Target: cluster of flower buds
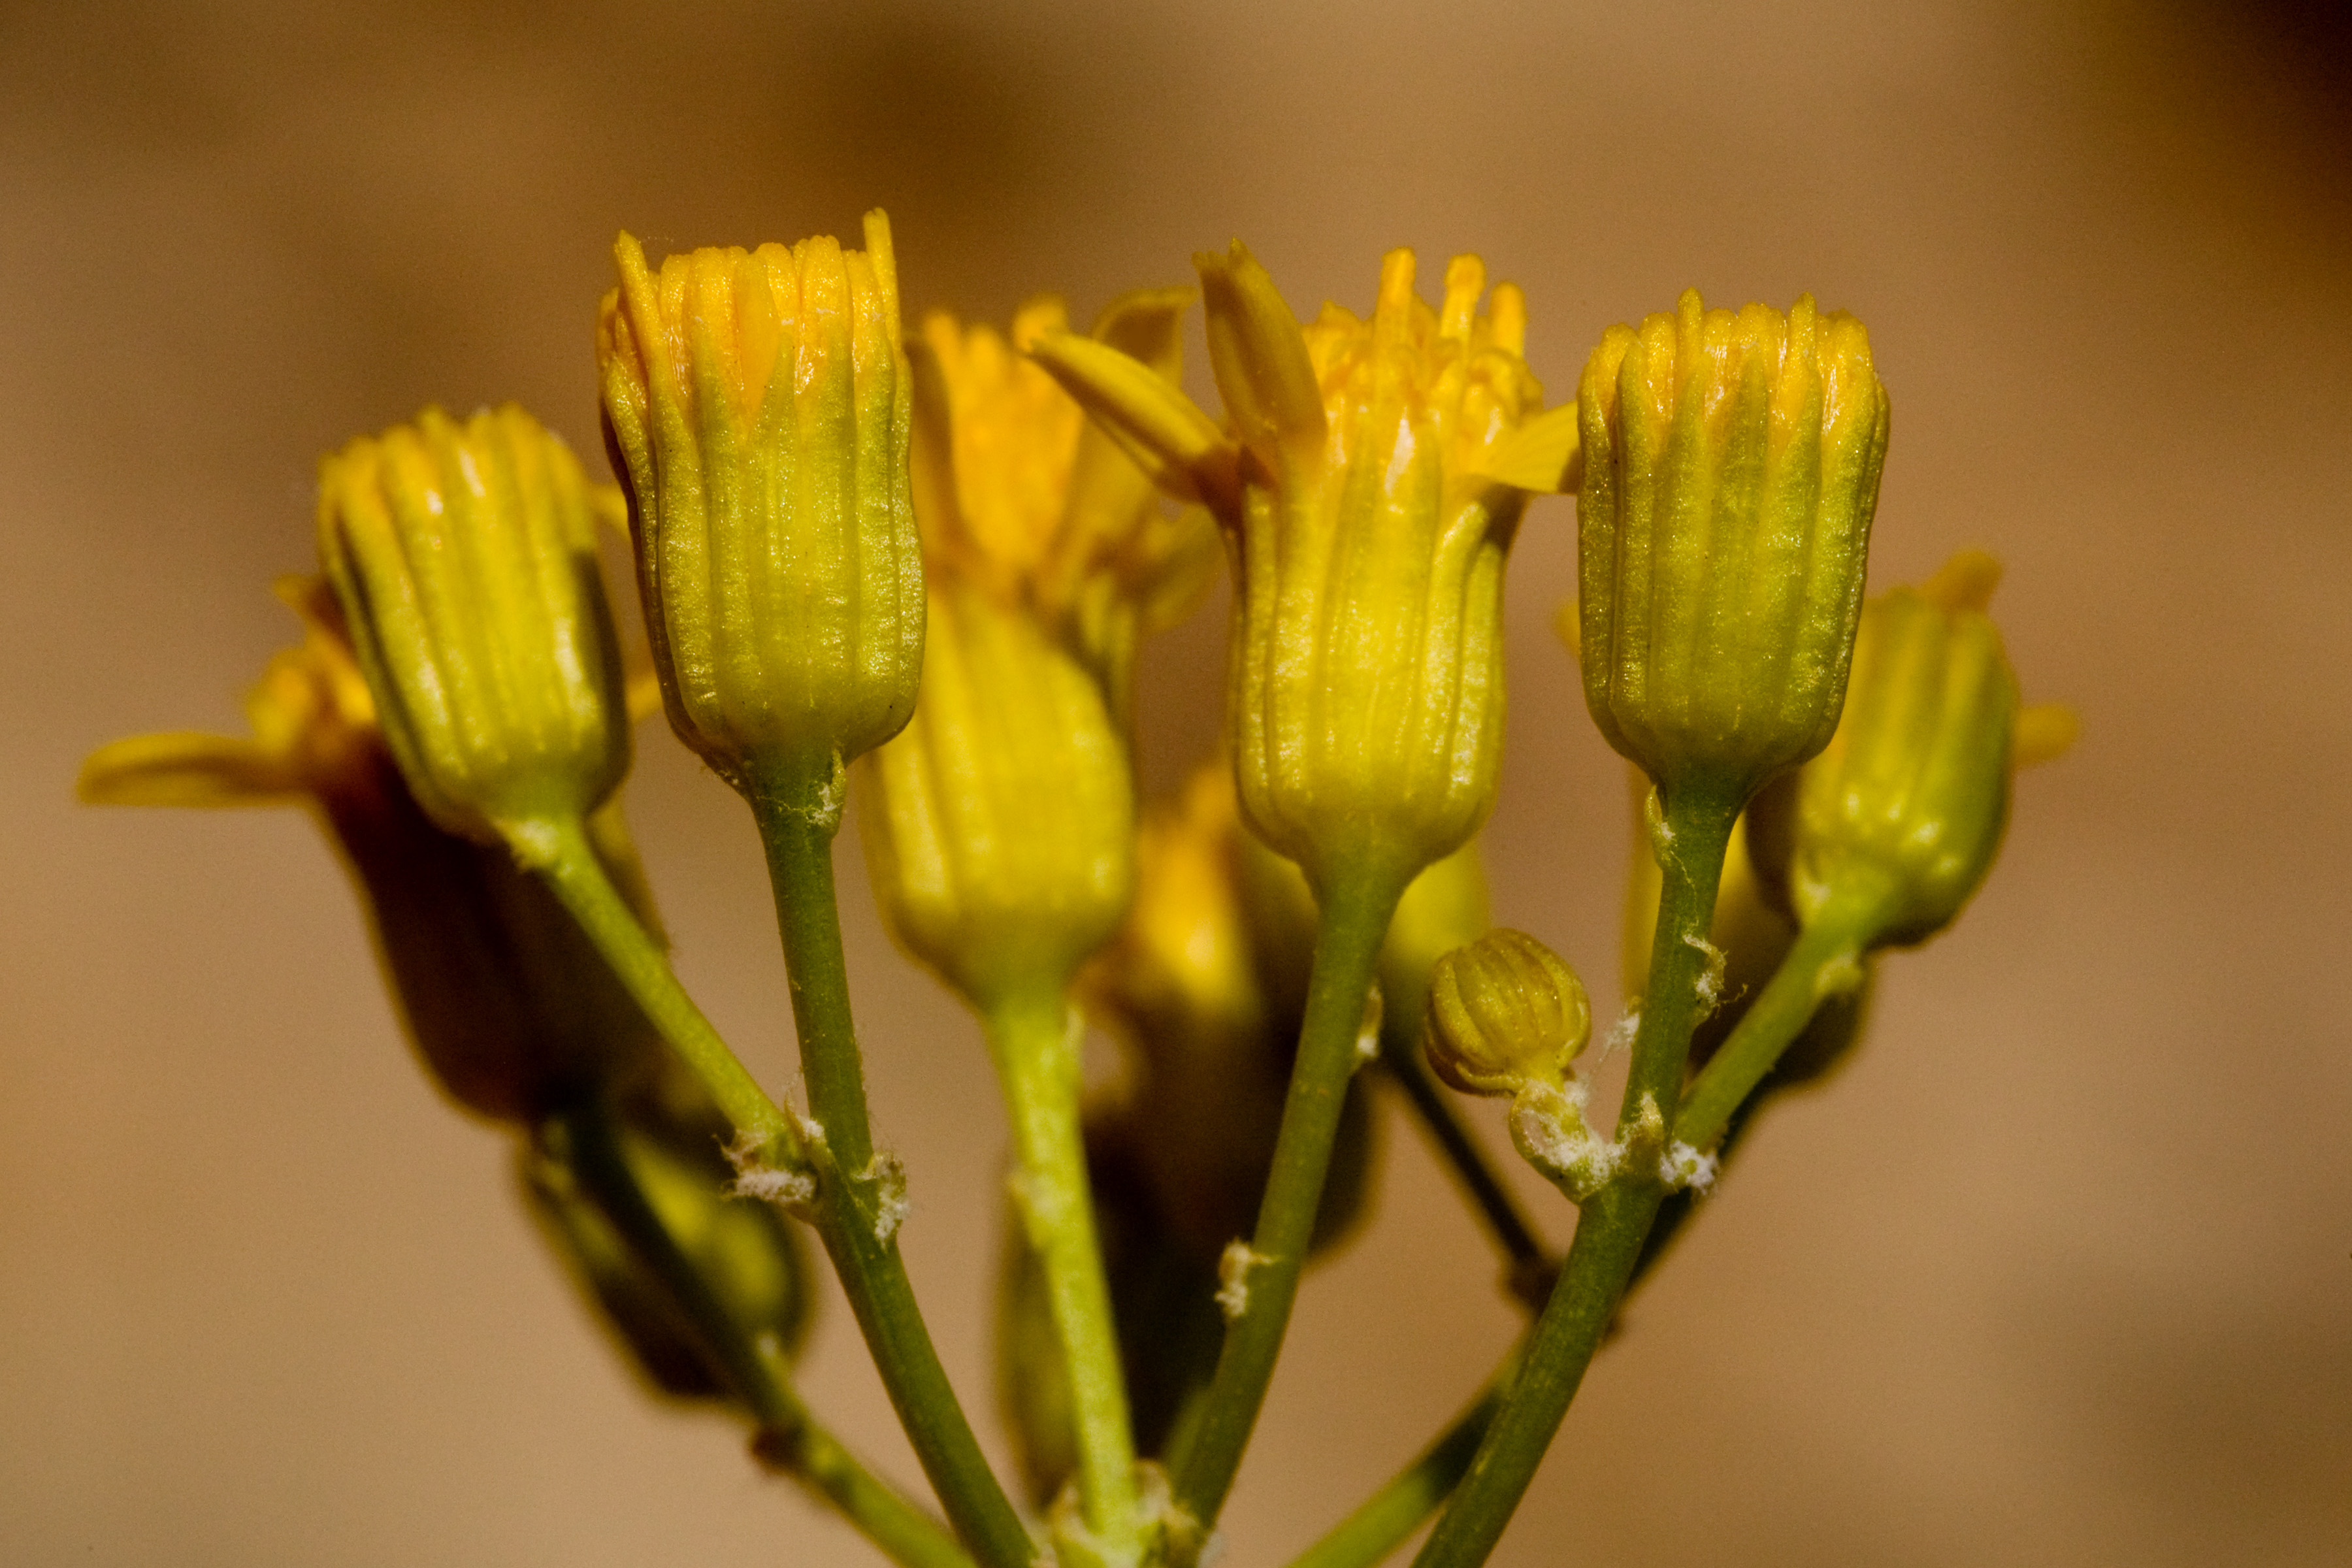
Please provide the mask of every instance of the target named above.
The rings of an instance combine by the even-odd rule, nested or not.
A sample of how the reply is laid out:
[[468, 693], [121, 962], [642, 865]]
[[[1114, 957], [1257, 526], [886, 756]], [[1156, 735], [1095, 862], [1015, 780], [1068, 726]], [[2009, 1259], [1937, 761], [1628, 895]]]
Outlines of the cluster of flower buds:
[[[735, 1406], [773, 1434], [803, 1430], [786, 1384], [811, 1303], [800, 1247], [779, 1209], [730, 1198], [803, 1188], [926, 1468], [972, 1556], [1002, 1568], [1034, 1549], [957, 1410], [898, 1268], [896, 1163], [871, 1144], [831, 888], [831, 841], [852, 783], [877, 901], [893, 935], [982, 1015], [1013, 1106], [1017, 1154], [998, 1323], [1003, 1391], [1032, 1490], [1065, 1562], [1184, 1563], [1213, 1523], [1273, 1369], [1299, 1266], [1363, 1208], [1373, 1126], [1356, 1068], [1383, 1057], [1433, 1128], [1469, 1142], [1419, 1065], [1461, 1093], [1507, 1100], [1514, 1144], [1576, 1204], [1611, 1276], [1578, 1281], [1595, 1343], [1671, 1191], [1706, 1184], [1746, 1112], [1836, 1060], [1858, 1031], [1872, 954], [1944, 930], [1980, 886], [2002, 840], [2013, 770], [2069, 742], [2071, 715], [2025, 707], [1987, 608], [1998, 570], [1978, 554], [1864, 605], [1865, 558], [1888, 435], [1887, 400], [1860, 323], [1814, 308], [1676, 309], [1604, 333], [1570, 405], [1544, 410], [1519, 291], [1457, 256], [1433, 307], [1417, 296], [1412, 252], [1389, 253], [1368, 318], [1331, 305], [1302, 323], [1243, 247], [1195, 257], [1222, 422], [1179, 390], [1183, 289], [1124, 295], [1082, 336], [1056, 300], [1034, 300], [1003, 332], [935, 314], [906, 341], [889, 224], [870, 213], [862, 252], [826, 238], [647, 258], [625, 234], [595, 331], [604, 437], [619, 489], [592, 484], [562, 442], [518, 408], [419, 416], [324, 460], [317, 521], [325, 578], [287, 590], [306, 628], [252, 696], [250, 740], [167, 734], [116, 743], [85, 766], [86, 799], [147, 804], [307, 803], [351, 862], [410, 1037], [450, 1098], [517, 1133], [524, 1190], [550, 1240], [656, 1389]], [[1502, 734], [1504, 567], [1532, 496], [1578, 495], [1579, 597], [1569, 629], [1594, 722], [1640, 774], [1626, 988], [1650, 995], [1613, 1140], [1585, 1123], [1591, 1008], [1577, 973], [1532, 935], [1490, 928], [1475, 836], [1494, 805]], [[618, 806], [631, 742], [619, 643], [598, 570], [598, 520], [627, 521], [661, 701], [676, 734], [752, 804], [775, 871], [813, 1115], [793, 1119], [760, 1090], [677, 987]], [[1139, 808], [1132, 755], [1137, 648], [1202, 600], [1223, 541], [1234, 574], [1226, 750], [1173, 804]], [[1080, 1016], [1131, 1047], [1132, 1073], [1081, 1099]], [[1196, 1398], [1205, 1410], [1163, 1498], [1150, 1467]], [[1550, 1267], [1528, 1226], [1511, 1258]]]

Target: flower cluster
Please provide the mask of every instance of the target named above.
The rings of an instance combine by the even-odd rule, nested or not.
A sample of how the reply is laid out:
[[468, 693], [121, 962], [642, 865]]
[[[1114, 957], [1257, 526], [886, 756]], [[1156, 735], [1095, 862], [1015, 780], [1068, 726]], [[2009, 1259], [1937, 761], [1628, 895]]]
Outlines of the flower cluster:
[[[1005, 331], [935, 312], [906, 333], [890, 225], [874, 212], [859, 251], [825, 237], [649, 258], [625, 234], [595, 329], [609, 488], [521, 409], [424, 413], [326, 458], [317, 512], [321, 575], [283, 587], [304, 628], [251, 696], [249, 738], [158, 734], [104, 746], [84, 766], [83, 798], [127, 805], [306, 804], [351, 866], [404, 1024], [440, 1089], [512, 1135], [524, 1193], [551, 1247], [652, 1386], [747, 1418], [755, 1451], [913, 1568], [1192, 1568], [1205, 1555], [1269, 1388], [1305, 1267], [1365, 1219], [1382, 1087], [1410, 1107], [1495, 1242], [1530, 1331], [1451, 1432], [1310, 1554], [1323, 1568], [1365, 1568], [1438, 1513], [1422, 1563], [1471, 1568], [1492, 1549], [1618, 1310], [1780, 1091], [1818, 1079], [1857, 1042], [1880, 963], [1951, 925], [1985, 880], [2010, 820], [2014, 771], [2073, 740], [2071, 714], [2026, 704], [1988, 609], [1998, 568], [1966, 552], [1927, 584], [1864, 596], [1888, 409], [1864, 329], [1812, 303], [1707, 310], [1698, 299], [1602, 334], [1570, 402], [1549, 408], [1527, 359], [1527, 300], [1462, 255], [1424, 300], [1409, 250], [1386, 256], [1368, 315], [1329, 304], [1302, 321], [1242, 245], [1194, 258], [1219, 413], [1181, 391], [1184, 288], [1121, 295], [1081, 335], [1055, 298], [1024, 305]], [[875, 1141], [834, 886], [834, 837], [853, 796], [878, 910], [901, 946], [971, 1006], [1000, 1079], [1013, 1151], [997, 1318], [1001, 1389], [1025, 1486], [1002, 1486], [940, 1363], [898, 1244], [912, 1209], [904, 1164]], [[1636, 837], [1625, 911], [1625, 1014], [1597, 1054], [1631, 1053], [1614, 1127], [1591, 1121], [1592, 1007], [1575, 969], [1534, 934], [1493, 928], [1475, 836], [1495, 805], [1504, 731], [1504, 568], [1533, 500], [1576, 496], [1577, 600], [1561, 616], [1593, 721], [1633, 768]], [[620, 811], [633, 705], [598, 560], [599, 521], [626, 522], [652, 668], [636, 689], [752, 809], [774, 888], [806, 1101], [771, 1094], [678, 982]], [[866, 1467], [821, 1424], [792, 1381], [809, 1313], [800, 1225], [815, 1228], [944, 1519]], [[1139, 797], [1139, 668], [1149, 639], [1204, 603], [1221, 558], [1232, 574], [1223, 746], [1170, 801]], [[1562, 1257], [1446, 1092], [1507, 1099], [1512, 1144], [1582, 1212]], [[1117, 1058], [1087, 1071], [1090, 1031]]]

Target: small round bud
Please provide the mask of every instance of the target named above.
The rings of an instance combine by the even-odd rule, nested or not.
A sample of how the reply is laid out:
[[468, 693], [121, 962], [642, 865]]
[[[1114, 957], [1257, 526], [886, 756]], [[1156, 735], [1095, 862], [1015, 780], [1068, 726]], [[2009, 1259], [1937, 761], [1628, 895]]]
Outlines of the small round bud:
[[1604, 737], [1670, 795], [1696, 789], [1734, 808], [1769, 777], [1820, 751], [1836, 723], [1863, 589], [1867, 546], [1887, 437], [1887, 403], [1862, 324], [1842, 313], [1821, 317], [1805, 296], [1786, 315], [1761, 305], [1705, 311], [1696, 291], [1685, 291], [1676, 311], [1607, 331], [1580, 382], [1580, 651], [1588, 705]]
[[1424, 1052], [1437, 1076], [1462, 1092], [1488, 1096], [1515, 1095], [1532, 1082], [1558, 1086], [1590, 1036], [1590, 1010], [1584, 989], [1572, 969], [1538, 941], [1523, 932], [1501, 927], [1441, 958], [1432, 973], [1423, 1038]]
[[613, 792], [628, 767], [629, 742], [617, 643], [596, 566], [594, 502], [576, 460], [562, 442], [520, 409], [510, 405], [459, 423], [435, 407], [376, 437], [358, 439], [320, 464], [320, 548], [386, 741], [421, 805], [447, 830], [488, 842], [519, 824], [581, 820]]
[[669, 256], [655, 272], [631, 236], [615, 245], [622, 286], [603, 301], [597, 342], [607, 435], [629, 501], [640, 589], [667, 710], [678, 736], [740, 792], [762, 788], [759, 776], [818, 777], [896, 734], [915, 705], [924, 629], [922, 573], [910, 489], [911, 385], [901, 338], [897, 278], [887, 218], [868, 214], [866, 252], [845, 250], [832, 237]]

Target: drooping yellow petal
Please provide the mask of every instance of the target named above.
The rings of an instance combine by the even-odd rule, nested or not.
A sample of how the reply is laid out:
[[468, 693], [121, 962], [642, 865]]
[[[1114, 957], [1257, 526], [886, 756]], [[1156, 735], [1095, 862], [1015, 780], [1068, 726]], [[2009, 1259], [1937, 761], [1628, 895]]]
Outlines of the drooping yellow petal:
[[76, 783], [76, 795], [84, 804], [186, 807], [265, 805], [299, 803], [306, 795], [304, 783], [284, 758], [249, 741], [191, 731], [178, 731], [131, 737], [105, 745], [84, 761]]

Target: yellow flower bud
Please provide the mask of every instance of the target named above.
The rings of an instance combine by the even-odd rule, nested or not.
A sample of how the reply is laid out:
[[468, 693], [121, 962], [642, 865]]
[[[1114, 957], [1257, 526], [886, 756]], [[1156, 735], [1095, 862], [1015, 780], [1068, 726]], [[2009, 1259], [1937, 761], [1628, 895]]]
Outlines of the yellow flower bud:
[[1836, 722], [1862, 595], [1868, 539], [1887, 437], [1887, 403], [1861, 324], [1842, 313], [1822, 317], [1805, 296], [1785, 315], [1764, 306], [1703, 311], [1696, 291], [1685, 292], [1676, 312], [1608, 330], [1580, 385], [1582, 470], [1580, 511], [1580, 657], [1588, 705], [1604, 736], [1672, 796], [1691, 792], [1734, 809], [1769, 777], [1821, 750]]
[[1958, 557], [1923, 589], [1897, 588], [1871, 602], [1863, 613], [1843, 715], [1828, 747], [1800, 772], [1790, 790], [1759, 803], [1759, 815], [1775, 844], [1784, 844], [1788, 902], [1801, 925], [1844, 920], [1862, 926], [1867, 945], [1916, 944], [1949, 924], [1985, 879], [2005, 829], [2021, 728], [2043, 737], [2058, 726], [2043, 709], [2028, 723], [1998, 631], [1985, 612], [1999, 570], [1990, 558], [1971, 552]]
[[359, 438], [320, 464], [320, 549], [388, 743], [420, 805], [446, 829], [488, 842], [521, 825], [581, 820], [610, 795], [628, 768], [629, 744], [618, 648], [595, 558], [595, 499], [568, 447], [520, 409], [509, 405], [459, 424], [436, 407], [375, 438]]
[[[89, 803], [177, 805], [310, 805], [335, 839], [360, 890], [394, 998], [414, 1045], [441, 1089], [469, 1110], [525, 1125], [587, 1093], [619, 1093], [658, 1074], [670, 1058], [656, 1033], [584, 935], [541, 882], [519, 870], [509, 851], [446, 832], [422, 811], [387, 749], [331, 594], [315, 578], [281, 584], [280, 593], [305, 620], [305, 642], [273, 658], [247, 705], [254, 734], [247, 740], [187, 733], [137, 737], [102, 748], [83, 765], [79, 794]], [[592, 845], [650, 926], [655, 920], [615, 796], [588, 820]]]
[[1475, 257], [1455, 258], [1436, 310], [1414, 297], [1412, 254], [1400, 249], [1384, 259], [1378, 306], [1368, 322], [1333, 306], [1302, 331], [1257, 261], [1237, 244], [1227, 254], [1199, 257], [1212, 357], [1233, 434], [1224, 437], [1179, 394], [1100, 347], [1047, 336], [1034, 351], [1050, 370], [1177, 493], [1203, 499], [1229, 529], [1237, 569], [1230, 732], [1242, 805], [1254, 828], [1319, 884], [1342, 872], [1403, 883], [1469, 838], [1491, 805], [1502, 726], [1500, 603], [1505, 557], [1531, 490], [1557, 488], [1574, 453], [1573, 416], [1538, 416], [1540, 388], [1523, 363], [1525, 305], [1515, 287], [1498, 287], [1488, 315], [1476, 313], [1486, 278]]
[[857, 764], [861, 833], [881, 909], [898, 941], [984, 1013], [1015, 996], [1058, 995], [1081, 962], [1117, 928], [1133, 888], [1134, 808], [1127, 757], [1094, 680], [1031, 619], [978, 588], [949, 579], [932, 591], [929, 660], [914, 719], [898, 737]]
[[1514, 1096], [1532, 1083], [1559, 1088], [1565, 1082], [1568, 1065], [1582, 1049], [1590, 1035], [1590, 1010], [1583, 987], [1572, 970], [1538, 940], [1515, 930], [1498, 928], [1441, 958], [1431, 973], [1423, 1042], [1429, 1063], [1441, 1079], [1462, 1092], [1490, 1096]]
[[896, 734], [912, 710], [920, 677], [924, 630], [922, 571], [910, 491], [911, 384], [901, 341], [897, 276], [887, 218], [866, 215], [866, 251], [845, 251], [832, 237], [669, 256], [654, 273], [635, 238], [623, 234], [615, 247], [622, 285], [603, 302], [597, 342], [606, 429], [628, 497], [643, 605], [668, 715], [677, 734], [735, 787], [746, 794], [830, 780], [833, 769]]

